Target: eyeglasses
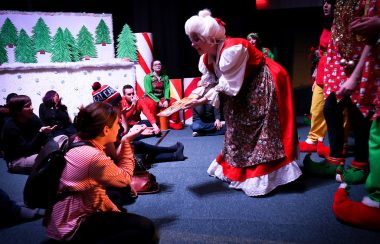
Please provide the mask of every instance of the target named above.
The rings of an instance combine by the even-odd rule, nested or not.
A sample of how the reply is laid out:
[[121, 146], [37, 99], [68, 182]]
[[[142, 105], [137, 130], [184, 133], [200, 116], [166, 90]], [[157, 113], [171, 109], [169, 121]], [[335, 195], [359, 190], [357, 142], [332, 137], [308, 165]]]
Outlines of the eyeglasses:
[[161, 66], [160, 62], [159, 64], [153, 64], [153, 66]]

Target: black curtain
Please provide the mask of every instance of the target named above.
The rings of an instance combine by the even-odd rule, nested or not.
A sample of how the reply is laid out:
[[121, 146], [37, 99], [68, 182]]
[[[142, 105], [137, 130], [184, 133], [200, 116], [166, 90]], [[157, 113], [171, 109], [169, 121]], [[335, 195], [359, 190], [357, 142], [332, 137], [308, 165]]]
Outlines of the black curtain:
[[133, 32], [149, 32], [153, 33], [154, 58], [161, 60], [170, 78], [182, 78], [199, 76], [198, 66], [199, 56], [193, 48], [184, 31], [185, 21], [200, 10], [206, 8], [210, 9], [214, 17], [219, 17], [226, 23], [227, 35], [234, 37], [245, 37], [250, 32], [259, 32], [264, 45], [277, 51], [278, 57], [277, 61], [285, 67], [291, 75], [293, 60], [293, 45], [296, 32], [305, 30], [305, 26], [315, 38], [317, 44], [321, 30], [321, 8], [284, 9], [278, 10], [255, 11], [255, 0], [236, 0], [232, 1], [210, 0], [116, 0], [66, 0], [62, 1], [40, 0], [14, 0], [12, 1], [3, 1], [1, 8], [7, 10], [56, 12], [112, 13], [113, 18], [113, 26], [115, 45], [118, 36], [126, 23], [130, 26]]

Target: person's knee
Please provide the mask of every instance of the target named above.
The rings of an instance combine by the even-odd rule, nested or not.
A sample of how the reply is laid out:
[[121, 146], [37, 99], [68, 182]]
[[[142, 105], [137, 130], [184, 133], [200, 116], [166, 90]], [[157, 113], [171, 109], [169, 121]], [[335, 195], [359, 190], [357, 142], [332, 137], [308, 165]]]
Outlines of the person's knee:
[[190, 126], [190, 127], [192, 130], [197, 132], [197, 131], [201, 130], [201, 126], [200, 123], [196, 122], [193, 122]]

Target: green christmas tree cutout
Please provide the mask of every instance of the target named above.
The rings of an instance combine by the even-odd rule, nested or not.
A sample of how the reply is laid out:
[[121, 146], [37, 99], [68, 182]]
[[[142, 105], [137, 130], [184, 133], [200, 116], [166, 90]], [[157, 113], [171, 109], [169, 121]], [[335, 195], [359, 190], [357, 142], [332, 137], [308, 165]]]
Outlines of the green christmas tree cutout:
[[89, 57], [96, 58], [97, 56], [97, 52], [94, 43], [94, 39], [92, 35], [85, 26], [82, 26], [79, 33], [78, 32], [77, 43], [79, 50], [80, 58], [83, 59], [83, 58], [87, 60], [91, 58]]
[[96, 28], [96, 44], [102, 44], [102, 46], [106, 46], [106, 44], [111, 44], [110, 33], [108, 26], [105, 23], [103, 19], [101, 19], [97, 27]]
[[71, 33], [67, 28], [65, 28], [64, 33], [64, 37], [68, 46], [69, 51], [71, 59], [72, 62], [76, 62], [80, 61], [79, 52], [79, 50], [75, 39]]
[[3, 41], [3, 39], [1, 33], [0, 34], [0, 64], [2, 64], [8, 62], [8, 58], [6, 48], [5, 50], [5, 45]]
[[122, 31], [118, 37], [117, 42], [118, 40], [117, 49], [117, 57], [120, 58], [128, 58], [131, 60], [129, 61], [137, 62], [138, 60], [137, 55], [137, 51], [136, 38], [134, 34], [131, 30], [127, 23], [125, 24], [122, 30]]
[[15, 50], [15, 57], [17, 62], [26, 63], [36, 63], [37, 61], [35, 54], [35, 50], [33, 42], [24, 29], [21, 29], [17, 43]]
[[56, 33], [53, 38], [52, 48], [52, 52], [51, 61], [54, 62], [71, 62], [71, 58], [69, 48], [65, 37], [63, 32], [61, 28], [59, 26]]
[[39, 54], [43, 54], [46, 52], [51, 52], [51, 35], [49, 27], [45, 24], [44, 20], [40, 17], [37, 22], [35, 26], [32, 29], [33, 36], [32, 37], [35, 44], [35, 49], [41, 53]]
[[3, 41], [8, 47], [13, 48], [13, 47], [17, 42], [18, 37], [18, 33], [16, 28], [9, 18], [7, 18], [4, 23], [1, 29], [1, 33], [3, 40]]

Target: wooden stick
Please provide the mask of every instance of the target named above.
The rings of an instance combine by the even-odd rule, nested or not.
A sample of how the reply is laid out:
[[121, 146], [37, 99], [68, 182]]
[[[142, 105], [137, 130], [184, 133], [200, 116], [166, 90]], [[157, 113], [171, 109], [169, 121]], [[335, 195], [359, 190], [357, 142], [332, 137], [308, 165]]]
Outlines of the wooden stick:
[[162, 135], [158, 141], [156, 142], [155, 146], [158, 146], [168, 134], [169, 134], [170, 130], [165, 130], [167, 131], [164, 131]]

